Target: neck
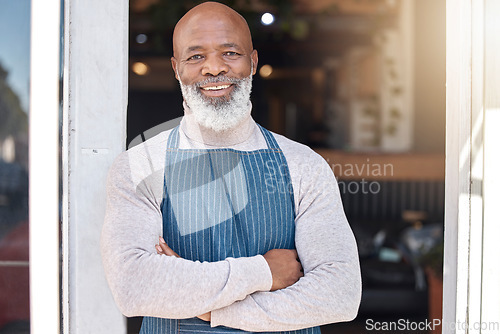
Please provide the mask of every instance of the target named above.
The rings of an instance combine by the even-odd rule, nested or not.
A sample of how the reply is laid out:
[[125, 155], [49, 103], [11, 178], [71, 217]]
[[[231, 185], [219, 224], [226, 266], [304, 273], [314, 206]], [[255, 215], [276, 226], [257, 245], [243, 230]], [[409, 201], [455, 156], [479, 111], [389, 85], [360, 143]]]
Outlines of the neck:
[[194, 116], [184, 101], [184, 116], [179, 127], [189, 139], [210, 146], [215, 146], [222, 147], [233, 146], [245, 141], [250, 137], [254, 129], [255, 123], [251, 116], [251, 105], [245, 118], [233, 128], [223, 131], [216, 131], [202, 126], [197, 123]]

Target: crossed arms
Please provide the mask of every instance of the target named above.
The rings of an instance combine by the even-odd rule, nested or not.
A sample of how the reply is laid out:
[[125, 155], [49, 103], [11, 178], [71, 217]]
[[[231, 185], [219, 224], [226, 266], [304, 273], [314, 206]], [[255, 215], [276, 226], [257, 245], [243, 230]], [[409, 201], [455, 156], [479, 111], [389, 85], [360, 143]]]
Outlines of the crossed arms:
[[[179, 319], [205, 315], [210, 312], [211, 326], [222, 325], [249, 331], [284, 331], [316, 326], [327, 323], [352, 320], [357, 314], [361, 290], [358, 257], [354, 238], [343, 213], [336, 184], [328, 164], [316, 175], [303, 177], [317, 177], [318, 181], [306, 180], [293, 187], [298, 195], [296, 225], [296, 251], [274, 250], [262, 255], [245, 258], [230, 258], [216, 262], [189, 261], [169, 254], [167, 248], [160, 253], [155, 249], [162, 227], [162, 219], [159, 205], [161, 201], [152, 186], [145, 184], [139, 185], [132, 179], [127, 156], [115, 161], [108, 178], [108, 202], [101, 240], [103, 263], [110, 288], [120, 310], [127, 316], [149, 316]], [[151, 184], [159, 181], [152, 177]]]
[[[272, 286], [270, 291], [280, 290], [292, 285], [298, 281], [300, 277], [303, 277], [303, 271], [296, 250], [282, 249], [273, 249], [265, 253], [263, 256], [266, 260], [269, 266], [272, 277]], [[167, 245], [164, 239], [160, 235], [159, 242], [155, 246], [158, 254], [162, 255], [173, 256], [179, 258], [181, 257]], [[202, 320], [207, 321], [211, 321], [211, 311], [198, 316]]]

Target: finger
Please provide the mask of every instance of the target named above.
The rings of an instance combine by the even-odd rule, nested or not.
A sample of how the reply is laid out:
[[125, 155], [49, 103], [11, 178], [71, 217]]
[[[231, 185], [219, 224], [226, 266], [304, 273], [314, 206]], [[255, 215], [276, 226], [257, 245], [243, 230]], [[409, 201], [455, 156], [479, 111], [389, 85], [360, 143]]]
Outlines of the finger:
[[179, 257], [166, 243], [162, 243], [160, 242], [159, 246], [162, 252], [162, 254], [169, 256], [174, 256]]
[[198, 318], [202, 320], [207, 321], [209, 322], [211, 319], [211, 312], [207, 312], [207, 313], [197, 316]]
[[157, 244], [156, 246], [155, 244], [155, 248], [158, 254], [161, 254], [159, 255], [163, 254], [163, 251], [161, 247], [159, 247], [161, 246]]
[[160, 242], [159, 244], [163, 252], [163, 254], [170, 256], [181, 257], [175, 252], [168, 246], [163, 238], [163, 237], [160, 236]]

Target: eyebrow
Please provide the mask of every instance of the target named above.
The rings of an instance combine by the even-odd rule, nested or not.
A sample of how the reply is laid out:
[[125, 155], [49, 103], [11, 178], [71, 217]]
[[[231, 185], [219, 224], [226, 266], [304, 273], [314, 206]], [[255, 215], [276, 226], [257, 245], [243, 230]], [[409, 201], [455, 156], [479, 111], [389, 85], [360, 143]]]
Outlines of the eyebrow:
[[189, 47], [186, 51], [189, 53], [190, 52], [197, 51], [203, 49], [203, 47], [201, 46], [196, 45], [194, 46]]
[[226, 43], [221, 45], [224, 47], [229, 48], [231, 48], [240, 49], [239, 45], [235, 43]]
[[[200, 45], [195, 45], [187, 48], [186, 52], [189, 53], [205, 49]], [[225, 48], [234, 48], [238, 50], [241, 50], [240, 46], [238, 44], [234, 43], [225, 43], [221, 45], [221, 46]]]

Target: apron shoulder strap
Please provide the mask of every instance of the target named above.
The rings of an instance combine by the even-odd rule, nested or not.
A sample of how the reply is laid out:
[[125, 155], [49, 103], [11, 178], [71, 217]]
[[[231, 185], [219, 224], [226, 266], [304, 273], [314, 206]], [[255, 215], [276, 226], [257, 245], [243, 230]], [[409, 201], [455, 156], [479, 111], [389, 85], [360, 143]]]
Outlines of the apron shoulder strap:
[[178, 148], [179, 144], [179, 137], [178, 133], [179, 129], [179, 125], [172, 129], [168, 138], [167, 145], [167, 149], [176, 148]]
[[259, 124], [257, 124], [259, 127], [265, 139], [269, 149], [276, 150], [280, 150], [280, 148], [276, 140], [270, 131], [264, 128]]

